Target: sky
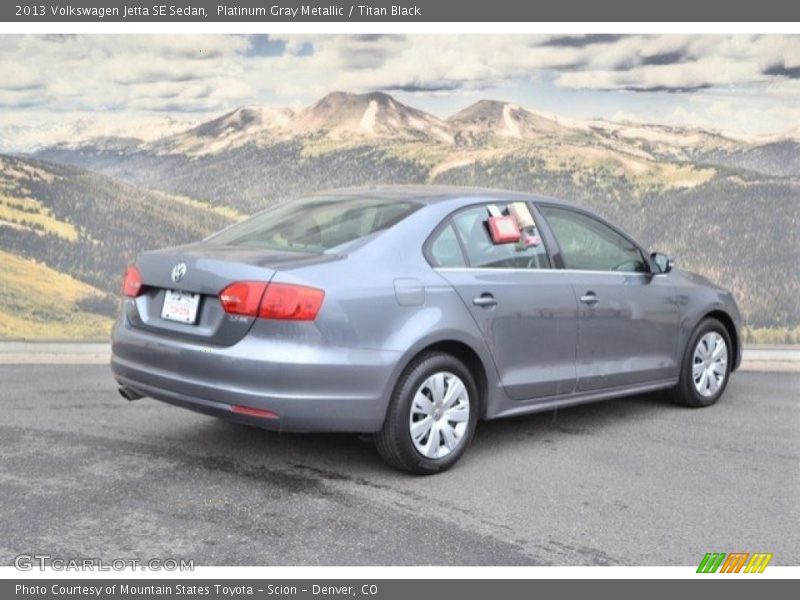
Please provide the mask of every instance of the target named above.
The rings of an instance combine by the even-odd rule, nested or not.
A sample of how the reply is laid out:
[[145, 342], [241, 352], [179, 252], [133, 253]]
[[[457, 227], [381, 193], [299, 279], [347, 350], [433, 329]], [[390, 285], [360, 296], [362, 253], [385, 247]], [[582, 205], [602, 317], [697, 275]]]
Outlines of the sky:
[[334, 90], [361, 92], [382, 90], [417, 108], [444, 118], [480, 99], [505, 100], [568, 118], [600, 118], [708, 128], [739, 137], [769, 136], [793, 130], [800, 135], [800, 35], [500, 35], [0, 35], [0, 151], [18, 151], [92, 135], [132, 135], [149, 139], [243, 106], [262, 105], [301, 107]]

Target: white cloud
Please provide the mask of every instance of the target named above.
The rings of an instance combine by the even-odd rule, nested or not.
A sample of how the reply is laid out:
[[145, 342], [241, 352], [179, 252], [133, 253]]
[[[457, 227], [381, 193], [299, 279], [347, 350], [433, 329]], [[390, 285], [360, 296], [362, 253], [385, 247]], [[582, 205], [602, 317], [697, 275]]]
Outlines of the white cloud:
[[14, 140], [13, 150], [27, 152], [43, 146], [107, 136], [127, 136], [147, 140], [183, 130], [196, 124], [198, 119], [184, 116], [176, 119], [163, 113], [146, 113], [128, 112], [122, 120], [118, 114], [99, 111], [88, 113], [70, 113], [68, 120], [48, 112], [35, 110], [29, 113], [27, 121], [21, 123], [8, 119], [7, 113], [0, 114], [0, 140]]
[[659, 118], [735, 123], [734, 119], [762, 111], [773, 127], [784, 110], [787, 127], [796, 125], [794, 105], [800, 104], [800, 36], [711, 35], [581, 36], [506, 35], [272, 36], [270, 51], [259, 52], [249, 36], [187, 35], [125, 35], [29, 36], [5, 35], [0, 37], [0, 108], [5, 121], [23, 125], [34, 111], [63, 115], [64, 120], [87, 114], [178, 113], [213, 114], [239, 106], [262, 103], [303, 104], [333, 90], [364, 91], [378, 89], [415, 94], [421, 99], [435, 95], [470, 96], [477, 92], [485, 96], [508, 85], [529, 86], [534, 97], [538, 88], [555, 86], [579, 103], [582, 91], [610, 90], [621, 106], [603, 109], [605, 117], [617, 110], [629, 110], [625, 94], [633, 90], [672, 91], [671, 108], [702, 95], [748, 95], [748, 114], [736, 103], [728, 103], [726, 116], [695, 105], [681, 107], [684, 112], [659, 113]]

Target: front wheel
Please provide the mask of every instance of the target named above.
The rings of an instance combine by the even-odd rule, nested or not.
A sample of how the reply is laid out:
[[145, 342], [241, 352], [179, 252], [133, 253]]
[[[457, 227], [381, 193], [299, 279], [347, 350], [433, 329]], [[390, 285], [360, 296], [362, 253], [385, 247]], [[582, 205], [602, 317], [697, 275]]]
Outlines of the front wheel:
[[732, 358], [732, 344], [727, 329], [717, 319], [707, 318], [700, 323], [691, 336], [682, 362], [679, 385], [671, 391], [672, 399], [679, 404], [691, 407], [703, 407], [715, 404], [723, 394], [729, 380]]
[[384, 425], [381, 431], [375, 435], [376, 448], [383, 459], [393, 467], [415, 474], [431, 474], [445, 470], [455, 464], [464, 452], [472, 439], [478, 418], [478, 392], [473, 377], [461, 361], [450, 355], [442, 353], [427, 353], [414, 360], [402, 374], [394, 390]]

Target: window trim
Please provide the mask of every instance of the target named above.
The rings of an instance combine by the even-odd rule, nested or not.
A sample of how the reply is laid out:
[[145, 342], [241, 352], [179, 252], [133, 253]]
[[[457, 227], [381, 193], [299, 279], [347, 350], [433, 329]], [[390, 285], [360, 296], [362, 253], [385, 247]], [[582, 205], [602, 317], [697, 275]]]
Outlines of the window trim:
[[[540, 220], [541, 216], [533, 203], [528, 200], [524, 200], [533, 214], [550, 267], [542, 269], [487, 267], [480, 267], [472, 266], [462, 235], [453, 222], [454, 217], [460, 213], [479, 207], [486, 207], [491, 204], [501, 204], [506, 205], [517, 200], [499, 198], [490, 200], [484, 200], [460, 207], [451, 212], [436, 226], [423, 243], [423, 254], [430, 267], [437, 270], [503, 271], [532, 272], [557, 271], [554, 261], [554, 256], [550, 244], [550, 228], [543, 229]], [[451, 225], [458, 242], [466, 267], [441, 267], [436, 265], [431, 253], [431, 247], [435, 239], [448, 225]]]
[[[559, 269], [565, 271], [582, 273], [603, 274], [644, 275], [651, 276], [657, 273], [652, 263], [649, 253], [632, 237], [605, 219], [583, 208], [544, 201], [545, 202], [533, 202], [537, 209], [537, 214], [543, 219], [558, 255]], [[576, 213], [591, 219], [607, 227], [627, 241], [639, 251], [648, 270], [646, 272], [579, 269], [571, 269], [567, 268], [559, 241], [546, 216], [538, 207], [553, 208], [559, 210]]]

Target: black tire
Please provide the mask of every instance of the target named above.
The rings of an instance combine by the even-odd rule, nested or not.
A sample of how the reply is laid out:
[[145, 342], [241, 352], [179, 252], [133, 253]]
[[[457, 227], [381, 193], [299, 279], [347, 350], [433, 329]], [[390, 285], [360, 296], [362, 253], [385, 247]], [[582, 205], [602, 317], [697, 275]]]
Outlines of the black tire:
[[[707, 318], [700, 322], [691, 335], [682, 359], [679, 384], [668, 393], [670, 399], [675, 403], [686, 407], [697, 408], [710, 406], [716, 403], [724, 392], [730, 378], [733, 357], [732, 352], [733, 348], [729, 333], [723, 324], [714, 318]], [[697, 390], [693, 376], [694, 357], [695, 351], [701, 339], [711, 332], [718, 334], [725, 341], [727, 357], [724, 378], [715, 393], [706, 397]]]
[[[430, 352], [421, 355], [412, 361], [399, 378], [392, 395], [382, 430], [374, 435], [374, 441], [378, 452], [385, 462], [397, 469], [417, 475], [428, 475], [443, 471], [454, 465], [464, 453], [472, 439], [478, 419], [479, 406], [477, 386], [472, 375], [462, 362], [449, 354], [434, 352]], [[449, 372], [461, 379], [468, 394], [469, 408], [469, 416], [466, 429], [457, 446], [448, 455], [441, 458], [427, 458], [416, 449], [412, 440], [409, 423], [412, 402], [418, 390], [428, 378], [439, 372]]]

